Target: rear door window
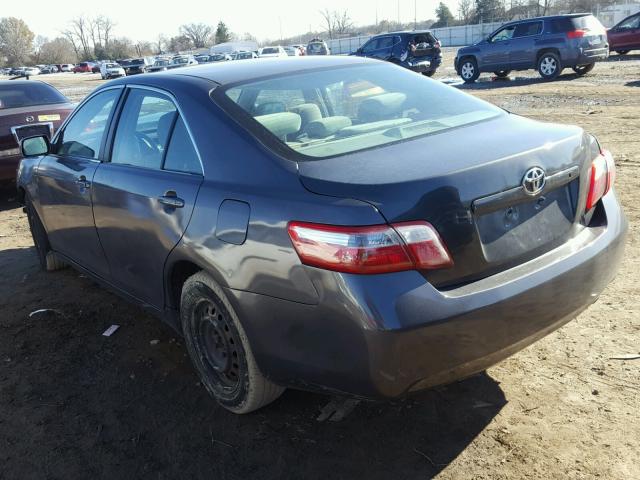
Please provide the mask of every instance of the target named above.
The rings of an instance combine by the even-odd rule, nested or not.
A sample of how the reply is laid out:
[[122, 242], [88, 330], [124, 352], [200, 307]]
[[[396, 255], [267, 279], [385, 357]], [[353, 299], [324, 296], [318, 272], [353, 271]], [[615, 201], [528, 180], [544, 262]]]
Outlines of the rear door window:
[[516, 26], [513, 36], [513, 38], [518, 38], [539, 35], [542, 31], [542, 22], [526, 22], [528, 23], [523, 23]]
[[132, 89], [128, 95], [118, 123], [114, 141], [111, 159], [111, 163], [124, 164], [147, 168], [160, 169], [168, 143], [170, 134], [178, 115], [177, 108], [169, 98], [160, 93], [139, 89]]
[[201, 174], [202, 170], [199, 158], [185, 124], [182, 118], [178, 118], [169, 143], [163, 167], [165, 170], [196, 174]]

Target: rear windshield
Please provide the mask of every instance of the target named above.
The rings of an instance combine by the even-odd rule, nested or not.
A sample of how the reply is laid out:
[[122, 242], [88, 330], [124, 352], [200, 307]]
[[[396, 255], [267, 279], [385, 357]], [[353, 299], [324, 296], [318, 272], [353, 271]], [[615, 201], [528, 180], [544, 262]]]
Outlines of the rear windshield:
[[68, 99], [51, 86], [38, 82], [30, 82], [29, 85], [19, 84], [6, 84], [0, 85], [0, 109], [55, 104], [68, 103]]
[[264, 54], [268, 54], [279, 53], [279, 49], [275, 48], [267, 47], [269, 48], [264, 48], [262, 52]]
[[584, 29], [595, 32], [605, 32], [605, 27], [601, 24], [599, 20], [592, 15], [583, 15], [585, 16], [573, 17], [562, 17], [552, 21], [551, 29], [554, 34], [559, 32], [563, 33], [571, 31]]
[[326, 52], [326, 48], [324, 44], [325, 43], [310, 43], [307, 48], [308, 51], [312, 53], [324, 53]]
[[398, 142], [493, 118], [503, 113], [500, 109], [455, 89], [412, 72], [381, 63], [377, 65], [363, 65], [319, 70], [301, 74], [289, 74], [261, 81], [249, 82], [227, 87], [222, 94], [214, 90], [221, 105], [242, 124], [247, 126], [257, 134], [266, 139], [286, 156], [299, 160], [337, 156]]

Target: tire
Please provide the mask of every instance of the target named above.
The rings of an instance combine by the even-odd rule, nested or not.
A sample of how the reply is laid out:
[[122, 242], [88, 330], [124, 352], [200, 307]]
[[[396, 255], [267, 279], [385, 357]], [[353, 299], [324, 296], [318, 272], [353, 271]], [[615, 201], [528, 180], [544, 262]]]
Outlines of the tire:
[[476, 60], [472, 58], [467, 58], [462, 61], [459, 70], [459, 74], [465, 83], [469, 84], [474, 83], [478, 79], [480, 74]]
[[538, 60], [538, 65], [537, 69], [541, 77], [546, 80], [553, 80], [557, 78], [560, 74], [562, 70], [560, 59], [558, 55], [552, 52], [547, 52], [542, 54]]
[[595, 66], [595, 63], [594, 63], [586, 65], [576, 66], [572, 68], [575, 73], [579, 76], [582, 76], [587, 74], [592, 71]]
[[615, 52], [619, 55], [625, 55], [629, 53], [631, 51], [629, 50], [618, 50]]
[[428, 77], [432, 77], [436, 72], [437, 71], [434, 70], [430, 71], [422, 72], [423, 74], [424, 75]]
[[223, 408], [237, 414], [245, 414], [256, 410], [274, 401], [283, 393], [284, 388], [271, 382], [262, 375], [255, 361], [247, 336], [236, 314], [220, 286], [206, 272], [198, 272], [187, 279], [182, 288], [180, 311], [181, 321], [187, 350], [204, 386]]
[[45, 271], [55, 271], [65, 268], [67, 265], [51, 248], [46, 231], [29, 197], [25, 196], [25, 204], [29, 226], [41, 269]]
[[510, 70], [500, 70], [502, 71], [498, 71], [494, 72], [495, 75], [500, 78], [504, 78], [508, 77], [511, 72]]

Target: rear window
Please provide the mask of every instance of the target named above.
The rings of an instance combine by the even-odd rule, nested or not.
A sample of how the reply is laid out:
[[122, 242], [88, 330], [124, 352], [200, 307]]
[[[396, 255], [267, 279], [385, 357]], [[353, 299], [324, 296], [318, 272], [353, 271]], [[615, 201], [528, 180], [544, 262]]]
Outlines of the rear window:
[[270, 54], [279, 53], [279, 50], [276, 48], [266, 47], [268, 48], [264, 48], [262, 51], [263, 54]]
[[0, 86], [0, 109], [55, 104], [68, 103], [68, 99], [51, 86], [38, 82], [29, 82], [29, 85], [19, 84], [5, 84]]
[[551, 29], [552, 33], [565, 33], [571, 31], [582, 29], [593, 31], [600, 31], [604, 33], [605, 29], [598, 19], [591, 15], [585, 15], [578, 17], [563, 17], [556, 19], [551, 22]]
[[310, 43], [307, 48], [308, 51], [312, 53], [326, 53], [326, 48], [324, 43]]
[[229, 86], [221, 93], [216, 89], [213, 93], [215, 99], [235, 118], [286, 156], [298, 160], [332, 157], [403, 141], [490, 119], [502, 114], [502, 110], [453, 88], [407, 71], [401, 71], [386, 64], [327, 69], [300, 74], [289, 74], [265, 80]]

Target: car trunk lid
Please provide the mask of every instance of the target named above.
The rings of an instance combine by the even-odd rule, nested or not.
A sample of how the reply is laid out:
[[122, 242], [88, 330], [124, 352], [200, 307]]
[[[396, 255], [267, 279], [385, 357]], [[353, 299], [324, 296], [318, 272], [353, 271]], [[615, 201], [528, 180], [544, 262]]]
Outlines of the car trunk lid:
[[[533, 258], [567, 241], [579, 227], [580, 200], [584, 210], [584, 200], [580, 187], [592, 159], [588, 139], [579, 127], [553, 126], [505, 114], [495, 119], [345, 156], [299, 162], [299, 175], [306, 188], [315, 193], [363, 200], [375, 206], [389, 223], [426, 219], [437, 229], [451, 253], [455, 264], [452, 268], [423, 273], [438, 287], [458, 285], [505, 269]], [[547, 174], [547, 184], [539, 195], [527, 195], [523, 190], [523, 178], [528, 171], [536, 166]]]

